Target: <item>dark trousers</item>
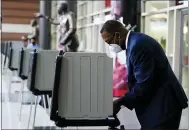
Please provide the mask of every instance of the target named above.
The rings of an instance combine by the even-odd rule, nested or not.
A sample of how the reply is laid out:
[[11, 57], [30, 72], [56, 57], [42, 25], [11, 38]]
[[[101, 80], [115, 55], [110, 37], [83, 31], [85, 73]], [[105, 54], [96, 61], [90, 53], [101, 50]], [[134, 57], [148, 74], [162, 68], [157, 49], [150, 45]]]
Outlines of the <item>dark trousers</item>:
[[179, 113], [177, 114], [165, 122], [159, 125], [152, 129], [155, 130], [178, 130], [180, 125], [181, 115], [182, 115], [182, 111], [179, 111], [181, 112], [177, 112]]

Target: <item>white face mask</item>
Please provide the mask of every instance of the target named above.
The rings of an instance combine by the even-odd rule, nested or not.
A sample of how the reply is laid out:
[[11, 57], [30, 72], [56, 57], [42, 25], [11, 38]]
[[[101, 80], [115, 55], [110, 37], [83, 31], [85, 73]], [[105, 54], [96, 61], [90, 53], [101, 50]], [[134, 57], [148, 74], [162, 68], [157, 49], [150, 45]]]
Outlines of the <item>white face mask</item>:
[[119, 45], [115, 44], [110, 44], [109, 47], [110, 52], [118, 54], [116, 53], [118, 53], [122, 51], [122, 49]]

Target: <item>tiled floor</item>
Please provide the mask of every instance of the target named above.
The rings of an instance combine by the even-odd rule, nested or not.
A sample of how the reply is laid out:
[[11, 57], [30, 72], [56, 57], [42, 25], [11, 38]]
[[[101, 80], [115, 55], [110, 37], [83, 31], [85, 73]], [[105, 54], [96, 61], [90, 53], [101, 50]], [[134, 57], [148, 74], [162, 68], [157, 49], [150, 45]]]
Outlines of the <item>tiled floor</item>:
[[[2, 101], [1, 105], [2, 111], [2, 121], [0, 121], [0, 122], [2, 126], [1, 128], [4, 129], [26, 129], [27, 127], [28, 122], [29, 112], [30, 105], [23, 105], [23, 108], [21, 122], [19, 122], [19, 115], [20, 103], [18, 102], [19, 100], [19, 92], [21, 85], [20, 83], [13, 83], [12, 86], [12, 93], [15, 93], [10, 96], [11, 98], [9, 102], [8, 97], [8, 77], [4, 76], [1, 76], [2, 80], [1, 81], [2, 88], [1, 99]], [[121, 124], [125, 125], [125, 128], [128, 129], [139, 129], [140, 127], [135, 114], [134, 111], [129, 111], [129, 110], [125, 108], [121, 110], [119, 114], [119, 118], [121, 122]], [[55, 125], [50, 121], [49, 117], [46, 112], [42, 107], [38, 106], [37, 109], [36, 123], [35, 126], [51, 126]], [[188, 109], [187, 109], [183, 111], [180, 128], [183, 129], [188, 129]], [[104, 129], [107, 127], [101, 127], [98, 129]], [[97, 129], [97, 127], [92, 127], [95, 129]], [[89, 129], [89, 127], [88, 127], [84, 129]], [[43, 128], [46, 129], [48, 128]]]

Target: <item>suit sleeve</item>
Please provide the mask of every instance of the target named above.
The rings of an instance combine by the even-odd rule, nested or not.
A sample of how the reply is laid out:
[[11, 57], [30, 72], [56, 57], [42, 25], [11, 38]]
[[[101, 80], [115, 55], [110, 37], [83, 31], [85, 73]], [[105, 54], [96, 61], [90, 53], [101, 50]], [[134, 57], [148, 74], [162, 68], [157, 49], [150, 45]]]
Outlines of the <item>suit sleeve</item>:
[[145, 48], [143, 46], [142, 48], [140, 44], [139, 45], [133, 48], [130, 55], [130, 61], [132, 65], [133, 69], [133, 71], [136, 81], [136, 83], [131, 86], [131, 91], [123, 96], [122, 99], [123, 99], [121, 104], [125, 106], [129, 109], [132, 110], [139, 102], [140, 101], [144, 101], [150, 98], [149, 96], [152, 95], [153, 90], [154, 70], [154, 58], [152, 53]]

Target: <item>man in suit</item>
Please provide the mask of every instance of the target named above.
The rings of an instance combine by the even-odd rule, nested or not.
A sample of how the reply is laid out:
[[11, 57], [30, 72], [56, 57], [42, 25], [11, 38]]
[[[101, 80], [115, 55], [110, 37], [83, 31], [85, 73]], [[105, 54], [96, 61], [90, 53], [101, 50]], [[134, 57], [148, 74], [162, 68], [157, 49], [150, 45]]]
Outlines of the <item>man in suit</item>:
[[173, 129], [177, 129], [179, 128], [182, 110], [188, 107], [188, 100], [183, 89], [172, 70], [167, 58], [162, 48], [158, 42], [154, 39], [144, 34], [136, 32], [129, 31], [125, 29], [123, 25], [119, 22], [114, 20], [108, 20], [103, 26], [100, 32], [105, 42], [110, 45], [112, 52], [113, 50], [116, 54], [122, 50], [126, 50], [126, 57], [127, 71], [129, 92], [122, 97], [114, 101], [114, 105], [113, 107], [115, 116], [118, 113], [122, 105], [126, 107], [131, 110], [135, 109], [136, 114], [139, 121], [141, 125], [141, 129], [147, 130], [156, 129], [166, 129], [164, 130]]

